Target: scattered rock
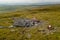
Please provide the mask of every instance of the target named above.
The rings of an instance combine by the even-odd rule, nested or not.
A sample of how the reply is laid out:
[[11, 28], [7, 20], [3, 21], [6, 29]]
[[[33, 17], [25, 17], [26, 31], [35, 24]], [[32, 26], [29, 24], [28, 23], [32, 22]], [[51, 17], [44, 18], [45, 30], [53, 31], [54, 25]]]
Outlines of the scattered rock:
[[41, 22], [39, 20], [35, 20], [26, 18], [17, 18], [19, 19], [15, 19], [13, 25], [13, 26], [18, 27], [30, 27], [38, 24], [39, 23]]
[[11, 25], [10, 24], [9, 28], [13, 28], [15, 26]]

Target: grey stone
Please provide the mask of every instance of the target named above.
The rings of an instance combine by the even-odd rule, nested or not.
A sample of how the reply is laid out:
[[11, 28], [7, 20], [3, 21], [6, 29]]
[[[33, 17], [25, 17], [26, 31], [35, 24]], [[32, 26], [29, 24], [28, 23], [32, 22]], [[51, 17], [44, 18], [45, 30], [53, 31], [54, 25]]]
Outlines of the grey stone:
[[30, 27], [35, 25], [36, 24], [40, 23], [41, 22], [37, 20], [33, 20], [26, 18], [15, 18], [13, 25], [13, 26], [20, 27]]
[[0, 28], [5, 28], [2, 26], [0, 26]]

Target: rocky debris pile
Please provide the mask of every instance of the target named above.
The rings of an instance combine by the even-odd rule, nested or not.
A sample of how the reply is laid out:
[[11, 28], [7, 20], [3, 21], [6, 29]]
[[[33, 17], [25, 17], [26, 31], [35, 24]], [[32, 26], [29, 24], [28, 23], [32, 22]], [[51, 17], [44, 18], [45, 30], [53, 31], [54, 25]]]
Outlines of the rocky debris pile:
[[18, 18], [14, 19], [14, 21], [13, 26], [16, 27], [30, 27], [36, 25], [37, 25], [41, 22], [40, 21], [36, 19], [32, 19], [24, 18], [19, 18], [17, 19]]

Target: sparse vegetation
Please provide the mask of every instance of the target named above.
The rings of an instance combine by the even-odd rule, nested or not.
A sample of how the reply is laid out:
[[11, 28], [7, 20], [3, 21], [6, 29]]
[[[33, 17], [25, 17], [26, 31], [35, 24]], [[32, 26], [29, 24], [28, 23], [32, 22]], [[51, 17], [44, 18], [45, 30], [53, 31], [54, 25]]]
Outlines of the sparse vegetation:
[[[26, 6], [26, 8], [21, 7], [21, 11], [19, 6], [16, 6], [16, 10], [14, 11], [4, 12], [0, 12], [0, 26], [9, 27], [11, 25], [13, 25], [13, 19], [14, 17], [23, 18], [30, 18], [30, 19], [34, 17], [35, 17], [39, 20], [47, 21], [47, 23], [45, 24], [42, 25], [44, 26], [30, 27], [27, 28], [25, 27], [10, 28], [4, 28], [0, 29], [0, 40], [60, 40], [60, 32], [54, 32], [53, 34], [45, 35], [44, 33], [40, 33], [38, 30], [42, 28], [40, 27], [45, 27], [49, 25], [50, 24], [54, 27], [60, 27], [60, 5], [55, 6], [49, 5], [51, 6], [41, 6], [40, 8], [40, 6], [32, 8], [31, 6], [29, 7], [30, 6]], [[10, 31], [13, 30], [15, 31]], [[29, 37], [28, 35], [29, 33]], [[14, 9], [14, 6], [13, 7]], [[25, 6], [24, 5], [24, 7], [25, 7]], [[28, 10], [28, 8], [29, 8], [29, 9]]]

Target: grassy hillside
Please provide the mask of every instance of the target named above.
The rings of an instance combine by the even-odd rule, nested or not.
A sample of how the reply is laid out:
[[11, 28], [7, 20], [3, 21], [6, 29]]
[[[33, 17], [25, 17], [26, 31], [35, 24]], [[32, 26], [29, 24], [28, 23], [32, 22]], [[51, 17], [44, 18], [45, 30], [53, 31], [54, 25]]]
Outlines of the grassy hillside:
[[[14, 17], [18, 17], [21, 18], [19, 17], [24, 18], [30, 18], [30, 19], [34, 17], [35, 17], [39, 20], [41, 20], [45, 22], [46, 22], [48, 23], [43, 23], [42, 26], [32, 27], [27, 28], [23, 27], [13, 28], [6, 28], [0, 29], [0, 40], [60, 40], [60, 32], [56, 32], [52, 34], [46, 35], [43, 33], [39, 33], [41, 32], [37, 31], [41, 29], [41, 27], [45, 27], [49, 25], [50, 24], [54, 27], [60, 27], [60, 5], [52, 5], [48, 6], [41, 6], [35, 7], [29, 6], [25, 7], [27, 8], [21, 7], [25, 9], [22, 9], [22, 12], [19, 5], [17, 8], [15, 5], [16, 9], [16, 10], [8, 12], [3, 13], [5, 12], [0, 13], [0, 26], [9, 27], [11, 25], [13, 25], [13, 19]], [[1, 11], [1, 7], [0, 9]], [[14, 9], [14, 6], [13, 7]], [[9, 9], [8, 8], [8, 10], [9, 10]], [[12, 30], [14, 31], [11, 31]]]

